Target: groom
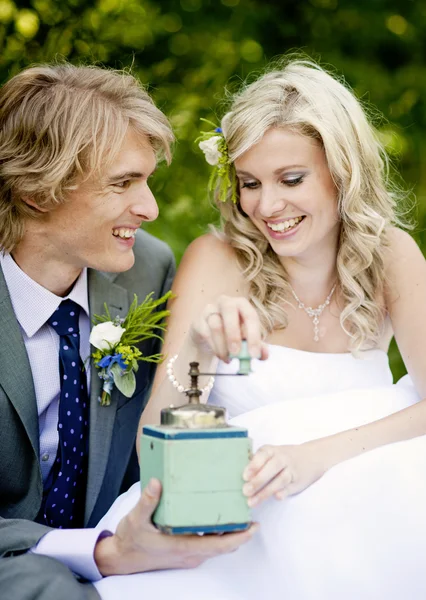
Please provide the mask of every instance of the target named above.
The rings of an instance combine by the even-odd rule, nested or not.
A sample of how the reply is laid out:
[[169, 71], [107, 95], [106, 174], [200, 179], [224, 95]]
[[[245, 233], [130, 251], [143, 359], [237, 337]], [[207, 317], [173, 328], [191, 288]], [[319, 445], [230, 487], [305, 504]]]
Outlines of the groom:
[[[250, 532], [219, 537], [181, 539], [158, 533], [150, 521], [162, 491], [158, 481], [151, 481], [134, 510], [120, 523], [116, 534], [93, 528], [120, 493], [139, 479], [135, 445], [136, 429], [152, 379], [152, 363], [141, 362], [134, 395], [129, 399], [113, 389], [110, 407], [98, 404], [102, 385], [93, 362], [86, 370], [81, 365], [90, 355], [89, 333], [92, 315], [102, 314], [105, 302], [113, 315], [125, 316], [135, 293], [140, 300], [152, 291], [157, 298], [169, 289], [174, 271], [174, 259], [168, 246], [139, 229], [142, 223], [156, 218], [159, 210], [147, 182], [160, 158], [170, 159], [170, 145], [173, 137], [167, 120], [133, 76], [99, 68], [63, 64], [30, 68], [13, 77], [0, 91], [0, 321], [0, 596], [10, 599], [78, 599], [99, 597], [91, 583], [104, 575], [193, 566], [216, 554], [234, 550], [249, 538]], [[152, 339], [139, 346], [145, 356], [159, 351]]]

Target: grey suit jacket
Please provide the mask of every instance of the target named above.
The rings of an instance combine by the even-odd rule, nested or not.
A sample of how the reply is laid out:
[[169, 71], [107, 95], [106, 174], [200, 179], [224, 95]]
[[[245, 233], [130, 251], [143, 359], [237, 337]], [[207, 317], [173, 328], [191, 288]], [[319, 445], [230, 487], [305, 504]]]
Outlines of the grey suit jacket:
[[[20, 329], [14, 314], [6, 284], [0, 268], [0, 556], [16, 556], [34, 545], [50, 529], [33, 522], [40, 507], [42, 496], [42, 480], [39, 465], [39, 437], [37, 407], [31, 371]], [[137, 375], [136, 391], [132, 398], [126, 398], [114, 388], [110, 407], [100, 407], [98, 400], [101, 389], [101, 382], [92, 364], [91, 378], [89, 460], [85, 515], [85, 526], [94, 526], [105, 513], [119, 494], [139, 478], [135, 445], [138, 421], [146, 401], [154, 370], [152, 363], [141, 362]], [[108, 274], [89, 270], [88, 279], [90, 314], [103, 314], [105, 302], [113, 315], [125, 316], [135, 293], [141, 301], [151, 291], [158, 298], [170, 288], [175, 267], [172, 252], [167, 245], [143, 231], [138, 231], [134, 248], [136, 260], [133, 268], [121, 274]], [[160, 350], [156, 341], [148, 340], [139, 347], [145, 355]]]

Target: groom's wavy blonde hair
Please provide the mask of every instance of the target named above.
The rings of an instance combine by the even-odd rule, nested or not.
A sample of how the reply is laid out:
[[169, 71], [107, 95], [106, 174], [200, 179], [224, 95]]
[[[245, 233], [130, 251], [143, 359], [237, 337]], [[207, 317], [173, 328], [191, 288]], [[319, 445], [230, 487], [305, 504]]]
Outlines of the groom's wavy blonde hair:
[[[402, 194], [388, 181], [389, 161], [374, 128], [370, 123], [359, 102], [345, 85], [311, 60], [287, 60], [252, 83], [246, 86], [234, 97], [229, 111], [222, 120], [222, 129], [227, 142], [230, 159], [234, 161], [258, 142], [269, 129], [282, 127], [319, 141], [323, 147], [330, 172], [338, 192], [338, 208], [341, 225], [337, 262], [338, 282], [344, 305], [340, 319], [342, 327], [351, 339], [351, 348], [355, 350], [375, 346], [382, 330], [385, 314], [376, 301], [384, 286], [384, 254], [388, 243], [387, 236], [389, 225], [403, 223], [396, 211], [397, 199]], [[288, 322], [285, 308], [290, 291], [285, 272], [278, 258], [263, 235], [243, 213], [238, 202], [234, 205], [229, 199], [225, 204], [216, 199], [222, 216], [222, 228], [226, 238], [235, 250], [239, 264], [250, 287], [250, 299], [260, 315], [265, 334], [277, 328], [285, 328]]]
[[173, 135], [167, 118], [156, 106], [141, 84], [130, 73], [94, 66], [75, 66], [65, 62], [28, 68], [12, 78], [0, 89], [0, 249], [11, 252], [21, 240], [24, 234], [26, 220], [40, 218], [43, 213], [25, 201], [30, 199], [41, 210], [50, 210], [67, 200], [67, 195], [75, 186], [78, 179], [88, 177], [109, 167], [120, 148], [129, 128], [147, 137], [158, 158], [170, 161], [170, 146], [173, 140]]

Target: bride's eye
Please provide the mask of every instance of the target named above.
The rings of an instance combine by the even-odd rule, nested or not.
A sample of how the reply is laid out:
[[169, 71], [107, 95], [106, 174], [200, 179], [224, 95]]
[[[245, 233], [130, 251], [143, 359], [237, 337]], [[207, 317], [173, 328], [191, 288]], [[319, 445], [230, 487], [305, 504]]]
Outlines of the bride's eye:
[[256, 181], [247, 181], [245, 182], [240, 182], [240, 189], [246, 188], [249, 189], [256, 189], [259, 185], [260, 184]]
[[304, 180], [304, 176], [302, 173], [301, 175], [295, 176], [290, 177], [282, 179], [282, 183], [286, 185], [291, 187], [300, 184]]

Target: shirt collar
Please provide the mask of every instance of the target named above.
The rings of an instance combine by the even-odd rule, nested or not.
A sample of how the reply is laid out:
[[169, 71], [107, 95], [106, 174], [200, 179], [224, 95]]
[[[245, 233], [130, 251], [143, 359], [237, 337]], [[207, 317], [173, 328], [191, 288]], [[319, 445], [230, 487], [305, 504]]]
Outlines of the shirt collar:
[[70, 299], [76, 302], [89, 316], [88, 288], [87, 283], [87, 269], [83, 269], [69, 294], [64, 298], [54, 294], [33, 280], [19, 267], [10, 254], [0, 252], [0, 263], [9, 292], [15, 314], [20, 325], [28, 337], [32, 337], [46, 322], [63, 300]]

